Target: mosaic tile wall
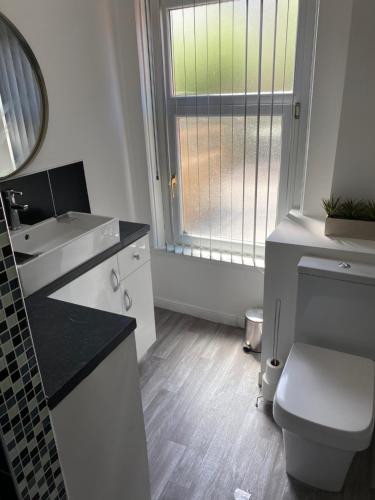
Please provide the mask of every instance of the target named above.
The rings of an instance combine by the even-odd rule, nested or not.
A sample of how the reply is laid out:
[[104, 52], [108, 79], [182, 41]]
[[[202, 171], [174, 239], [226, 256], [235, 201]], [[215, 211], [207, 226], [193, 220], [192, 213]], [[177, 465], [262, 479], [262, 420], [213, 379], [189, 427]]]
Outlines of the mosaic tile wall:
[[67, 498], [47, 405], [27, 318], [4, 215], [3, 207], [0, 205], [0, 437], [18, 497], [23, 500], [50, 500]]

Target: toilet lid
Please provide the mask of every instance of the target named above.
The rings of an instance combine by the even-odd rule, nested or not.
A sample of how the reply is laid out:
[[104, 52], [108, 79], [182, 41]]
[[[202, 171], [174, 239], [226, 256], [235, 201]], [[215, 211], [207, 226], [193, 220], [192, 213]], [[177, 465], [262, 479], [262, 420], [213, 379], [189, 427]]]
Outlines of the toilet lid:
[[355, 451], [367, 448], [370, 442], [374, 423], [374, 381], [375, 373], [373, 360], [301, 343], [294, 343], [278, 385], [274, 401], [274, 418], [280, 426], [304, 437], [337, 448]]

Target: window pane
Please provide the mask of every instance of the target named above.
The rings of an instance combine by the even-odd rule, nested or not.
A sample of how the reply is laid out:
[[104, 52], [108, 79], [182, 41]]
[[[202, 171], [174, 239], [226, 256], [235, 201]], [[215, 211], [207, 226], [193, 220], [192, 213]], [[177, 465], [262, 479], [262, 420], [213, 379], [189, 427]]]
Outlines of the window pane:
[[[170, 10], [171, 48], [173, 89], [174, 95], [244, 93], [246, 82], [246, 0], [235, 0], [207, 4]], [[264, 0], [263, 21], [261, 79], [261, 92], [272, 92], [272, 78], [273, 58], [275, 54], [275, 74], [274, 91], [279, 92], [293, 90], [294, 69], [298, 10], [298, 0], [278, 0], [275, 51], [274, 47], [274, 33], [276, 10], [276, 0]], [[247, 92], [258, 92], [259, 51], [260, 35], [260, 0], [249, 0], [247, 67]]]
[[[176, 118], [179, 141], [182, 217], [181, 223], [184, 232], [192, 236], [237, 242], [241, 242], [243, 237], [245, 243], [251, 244], [253, 240], [256, 173], [257, 116], [248, 116], [246, 128], [246, 148], [244, 148], [245, 134], [245, 121], [243, 116], [190, 116]], [[264, 243], [266, 237], [275, 227], [280, 169], [282, 120], [280, 116], [273, 117], [271, 142], [271, 116], [261, 116], [259, 131], [259, 155], [257, 193], [256, 242]]]

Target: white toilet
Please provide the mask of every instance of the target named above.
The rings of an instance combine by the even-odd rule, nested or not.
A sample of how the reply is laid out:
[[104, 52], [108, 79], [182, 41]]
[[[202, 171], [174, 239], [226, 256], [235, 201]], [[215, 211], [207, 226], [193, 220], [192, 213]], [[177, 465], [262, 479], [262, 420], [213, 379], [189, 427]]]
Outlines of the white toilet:
[[273, 410], [274, 418], [283, 431], [287, 473], [299, 480], [318, 488], [329, 491], [340, 491], [355, 453], [368, 447], [371, 441], [374, 424], [375, 334], [375, 266], [308, 257], [303, 257], [298, 266], [298, 295], [296, 316], [295, 339], [276, 391]]

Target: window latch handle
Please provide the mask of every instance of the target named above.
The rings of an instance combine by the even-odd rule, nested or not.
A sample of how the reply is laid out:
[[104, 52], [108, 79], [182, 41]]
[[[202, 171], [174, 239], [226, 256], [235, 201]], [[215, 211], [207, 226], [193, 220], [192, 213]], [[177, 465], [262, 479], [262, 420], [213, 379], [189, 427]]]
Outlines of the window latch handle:
[[177, 177], [176, 175], [172, 175], [170, 179], [169, 185], [171, 190], [173, 200], [175, 198], [177, 183]]
[[295, 102], [294, 107], [294, 118], [297, 120], [299, 120], [301, 115], [301, 103], [299, 102]]

